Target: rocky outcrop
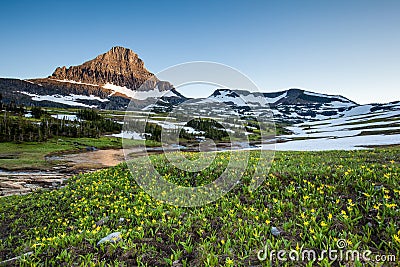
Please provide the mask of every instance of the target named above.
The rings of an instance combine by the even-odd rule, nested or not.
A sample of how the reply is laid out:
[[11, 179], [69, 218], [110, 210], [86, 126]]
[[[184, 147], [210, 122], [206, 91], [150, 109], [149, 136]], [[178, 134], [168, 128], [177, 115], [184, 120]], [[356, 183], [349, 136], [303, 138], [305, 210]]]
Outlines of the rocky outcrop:
[[94, 59], [86, 62], [78, 66], [64, 67], [58, 67], [50, 77], [48, 78], [60, 80], [69, 80], [84, 83], [102, 85], [109, 83], [119, 86], [124, 86], [131, 89], [149, 90], [158, 86], [159, 90], [169, 90], [173, 88], [170, 82], [160, 81], [150, 72], [144, 67], [144, 62], [132, 50], [122, 47], [117, 46], [112, 48], [107, 52], [98, 56]]

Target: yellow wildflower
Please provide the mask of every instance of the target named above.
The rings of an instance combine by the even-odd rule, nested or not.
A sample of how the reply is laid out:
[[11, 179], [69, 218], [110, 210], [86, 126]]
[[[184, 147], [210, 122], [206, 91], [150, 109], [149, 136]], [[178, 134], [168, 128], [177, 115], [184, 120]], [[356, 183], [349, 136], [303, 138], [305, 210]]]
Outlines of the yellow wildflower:
[[234, 261], [232, 259], [228, 258], [226, 260], [226, 264], [229, 265], [233, 265]]

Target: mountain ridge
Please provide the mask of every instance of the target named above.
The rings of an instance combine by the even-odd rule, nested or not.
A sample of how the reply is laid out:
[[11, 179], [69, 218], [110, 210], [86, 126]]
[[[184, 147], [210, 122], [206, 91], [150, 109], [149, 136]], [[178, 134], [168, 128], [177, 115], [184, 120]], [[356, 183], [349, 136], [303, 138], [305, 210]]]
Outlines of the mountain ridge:
[[217, 99], [224, 94], [227, 99], [224, 101], [229, 102], [234, 102], [231, 100], [227, 100], [230, 98], [241, 97], [245, 100], [247, 100], [245, 104], [258, 103], [259, 105], [268, 104], [271, 106], [275, 106], [281, 104], [306, 104], [311, 102], [316, 103], [328, 103], [336, 101], [339, 102], [346, 103], [350, 105], [358, 105], [357, 103], [347, 98], [340, 95], [334, 95], [322, 94], [309, 91], [303, 89], [291, 88], [290, 89], [273, 92], [253, 92], [241, 89], [217, 89], [208, 97]]
[[[117, 110], [125, 110], [132, 99], [139, 108], [150, 110], [149, 103], [153, 103], [157, 111], [169, 110], [188, 99], [178, 91], [167, 81], [161, 81], [152, 73], [145, 68], [144, 62], [132, 49], [116, 46], [106, 52], [77, 66], [59, 67], [48, 77], [25, 80], [0, 78], [0, 92], [4, 102], [13, 102], [30, 106], [69, 107], [80, 107]], [[244, 89], [216, 89], [207, 99], [222, 102], [237, 111], [244, 114], [252, 110], [258, 114], [266, 114], [272, 111], [278, 120], [297, 121], [303, 119], [318, 119], [339, 116], [361, 105], [343, 96], [323, 94], [295, 88], [273, 92], [251, 92]], [[371, 104], [372, 109], [387, 108], [391, 104]], [[152, 99], [163, 99], [155, 104]]]

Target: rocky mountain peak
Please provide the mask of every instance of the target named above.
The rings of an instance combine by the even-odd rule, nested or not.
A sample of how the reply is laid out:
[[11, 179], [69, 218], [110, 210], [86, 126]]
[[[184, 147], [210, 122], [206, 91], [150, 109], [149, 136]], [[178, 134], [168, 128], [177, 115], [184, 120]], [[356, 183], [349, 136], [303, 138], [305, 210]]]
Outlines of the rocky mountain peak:
[[100, 64], [106, 64], [109, 66], [116, 66], [123, 67], [124, 65], [129, 69], [130, 67], [133, 71], [134, 69], [135, 68], [144, 68], [144, 64], [142, 60], [140, 59], [136, 53], [135, 53], [130, 49], [118, 46], [114, 47], [112, 47], [109, 51], [96, 57], [93, 61]]
[[168, 82], [161, 82], [151, 73], [144, 67], [144, 62], [130, 49], [118, 46], [115, 46], [105, 53], [100, 55], [95, 58], [77, 66], [65, 67], [58, 67], [49, 78], [60, 80], [70, 80], [78, 82], [100, 85], [103, 85], [108, 83], [119, 86], [124, 86], [131, 89], [138, 89], [146, 80], [146, 88], [140, 88], [143, 89], [151, 89], [158, 85], [160, 90], [167, 90], [173, 88]]

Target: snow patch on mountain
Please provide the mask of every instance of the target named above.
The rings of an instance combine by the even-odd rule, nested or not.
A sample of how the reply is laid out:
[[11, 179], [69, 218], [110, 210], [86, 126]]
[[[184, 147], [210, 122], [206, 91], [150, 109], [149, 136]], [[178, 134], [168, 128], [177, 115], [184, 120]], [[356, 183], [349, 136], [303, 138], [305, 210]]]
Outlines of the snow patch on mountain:
[[339, 95], [329, 95], [317, 93], [306, 91], [304, 91], [304, 94], [312, 96], [315, 96], [323, 98], [332, 98], [339, 99], [344, 102], [349, 102], [349, 100]]
[[98, 106], [94, 105], [89, 105], [82, 103], [76, 101], [79, 100], [89, 100], [93, 101], [106, 102], [110, 100], [106, 99], [103, 99], [99, 97], [91, 95], [89, 96], [83, 95], [79, 95], [71, 94], [67, 96], [55, 94], [56, 95], [41, 95], [33, 94], [26, 92], [18, 91], [19, 93], [24, 94], [30, 96], [33, 101], [48, 101], [67, 105], [72, 106], [76, 106], [94, 108]]
[[284, 93], [274, 98], [270, 98], [266, 97], [267, 101], [267, 102], [271, 104], [271, 103], [275, 103], [284, 98], [287, 96], [287, 92]]
[[257, 93], [239, 90], [220, 89], [215, 92], [208, 98], [210, 99], [226, 103], [231, 103], [239, 107], [243, 106], [256, 107], [266, 107], [270, 104], [275, 103], [280, 100], [287, 96], [287, 92], [284, 92], [280, 95], [276, 97], [272, 98], [266, 97], [262, 93], [256, 92]]
[[217, 95], [215, 92], [212, 96], [209, 97], [209, 98], [216, 101], [220, 102], [229, 103], [227, 102], [232, 103], [237, 106], [245, 106], [246, 104], [246, 102], [238, 95], [232, 91], [230, 90], [219, 90]]
[[333, 101], [329, 103], [325, 103], [324, 106], [328, 107], [337, 108], [350, 107], [354, 106], [354, 104], [350, 102]]
[[88, 83], [84, 83], [80, 81], [69, 80], [65, 79], [61, 80], [48, 78], [50, 79], [48, 80], [54, 80], [60, 82], [70, 83], [77, 84], [88, 85], [93, 86], [97, 86], [99, 85]]
[[370, 105], [363, 105], [361, 106], [357, 106], [353, 107], [347, 111], [344, 112], [344, 116], [347, 117], [358, 115], [366, 114], [370, 112], [372, 107], [374, 106]]
[[106, 83], [108, 84], [103, 85], [103, 88], [108, 89], [113, 91], [113, 93], [109, 95], [111, 96], [115, 94], [119, 93], [128, 97], [131, 98], [139, 100], [145, 100], [149, 98], [155, 98], [168, 97], [177, 96], [176, 94], [171, 91], [160, 91], [158, 87], [152, 90], [144, 91], [138, 91], [130, 89], [124, 86], [125, 87], [115, 85], [110, 83]]

